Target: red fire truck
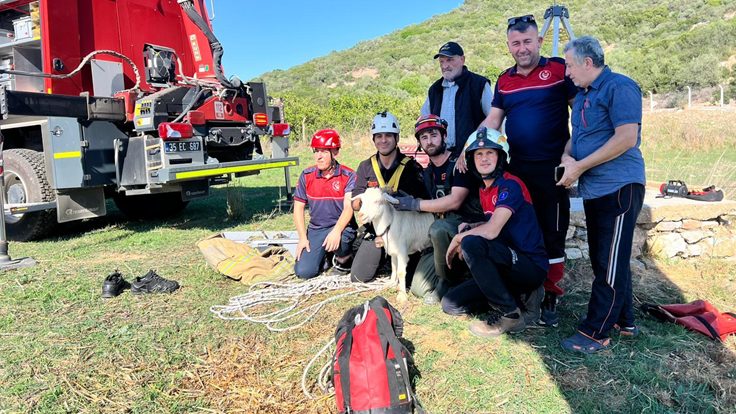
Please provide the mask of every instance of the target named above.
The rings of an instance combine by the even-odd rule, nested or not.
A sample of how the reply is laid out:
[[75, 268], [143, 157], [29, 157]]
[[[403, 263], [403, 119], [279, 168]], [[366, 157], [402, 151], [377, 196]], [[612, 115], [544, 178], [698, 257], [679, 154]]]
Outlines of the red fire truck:
[[[0, 0], [0, 130], [3, 138], [7, 233], [11, 239], [28, 240], [44, 236], [56, 223], [106, 215], [105, 200], [111, 198], [124, 214], [137, 217], [150, 217], [176, 213], [194, 199], [208, 196], [212, 185], [223, 184], [238, 176], [255, 174], [264, 169], [296, 166], [299, 159], [288, 156], [288, 124], [283, 123], [283, 107], [270, 104], [264, 84], [225, 77], [221, 64], [223, 49], [213, 32], [203, 0]], [[262, 135], [270, 135], [272, 154], [267, 159], [260, 144]]]

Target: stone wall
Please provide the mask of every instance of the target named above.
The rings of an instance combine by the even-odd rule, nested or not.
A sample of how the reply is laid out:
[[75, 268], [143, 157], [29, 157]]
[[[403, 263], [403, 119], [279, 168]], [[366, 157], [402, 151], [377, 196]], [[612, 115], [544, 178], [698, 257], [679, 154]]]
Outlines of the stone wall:
[[[726, 201], [711, 203], [678, 198], [665, 199], [656, 197], [658, 192], [648, 187], [642, 211], [638, 218], [633, 241], [632, 254], [632, 264], [644, 266], [636, 259], [645, 254], [669, 258], [677, 257], [686, 258], [711, 257], [732, 258], [736, 257], [736, 201]], [[566, 241], [566, 255], [568, 260], [589, 259], [589, 250], [585, 218], [581, 199], [571, 199], [571, 218]]]

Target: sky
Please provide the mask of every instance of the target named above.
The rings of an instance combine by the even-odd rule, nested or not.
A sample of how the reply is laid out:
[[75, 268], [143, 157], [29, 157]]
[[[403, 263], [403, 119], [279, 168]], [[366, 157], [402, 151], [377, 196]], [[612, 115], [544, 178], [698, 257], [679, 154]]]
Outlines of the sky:
[[[274, 69], [287, 69], [337, 50], [347, 49], [362, 41], [376, 38], [413, 24], [420, 23], [438, 14], [443, 14], [461, 5], [461, 0], [274, 0], [267, 1], [240, 0], [213, 0], [215, 17], [212, 21], [214, 32], [224, 47], [223, 66], [228, 76], [235, 75], [246, 81]], [[209, 9], [211, 0], [205, 0]]]

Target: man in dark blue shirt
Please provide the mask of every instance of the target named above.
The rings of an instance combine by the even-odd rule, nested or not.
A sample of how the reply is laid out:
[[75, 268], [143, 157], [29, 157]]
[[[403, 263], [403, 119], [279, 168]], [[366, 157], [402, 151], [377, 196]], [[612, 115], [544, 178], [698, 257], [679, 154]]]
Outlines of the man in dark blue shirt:
[[[347, 273], [352, 257], [352, 248], [356, 235], [356, 225], [350, 200], [356, 177], [353, 170], [338, 163], [336, 159], [340, 149], [340, 138], [337, 132], [329, 129], [319, 131], [312, 137], [311, 146], [314, 153], [315, 165], [307, 168], [303, 171], [298, 182], [294, 196], [294, 212], [293, 216], [299, 237], [296, 253], [295, 273], [299, 278], [308, 279], [316, 276], [322, 272], [326, 255], [333, 257], [334, 273]], [[310, 218], [308, 229], [305, 224], [305, 209], [309, 206]]]
[[609, 334], [612, 329], [623, 335], [635, 336], [639, 333], [635, 323], [630, 267], [630, 260], [633, 236], [637, 218], [643, 203], [645, 179], [644, 161], [639, 148], [641, 141], [642, 101], [641, 90], [632, 79], [612, 72], [604, 63], [604, 53], [598, 41], [591, 37], [582, 37], [572, 41], [565, 46], [567, 74], [580, 90], [574, 101], [571, 118], [573, 133], [561, 160], [565, 172], [558, 185], [570, 187], [579, 179], [579, 191], [584, 201], [590, 256], [594, 277], [587, 315], [580, 323], [578, 333], [560, 342], [564, 349], [589, 354], [605, 348], [610, 344]]
[[467, 264], [474, 278], [449, 291], [442, 300], [443, 311], [455, 315], [487, 311], [489, 305], [496, 311], [489, 320], [474, 322], [469, 325], [470, 332], [479, 337], [498, 337], [505, 333], [518, 333], [527, 327], [522, 312], [524, 306], [521, 296], [537, 290], [545, 280], [549, 266], [541, 232], [527, 188], [521, 180], [504, 171], [506, 165], [508, 146], [505, 138], [496, 131], [482, 127], [469, 137], [466, 152], [466, 160], [471, 171], [483, 179], [479, 194], [486, 218], [485, 222], [471, 224], [461, 223], [460, 233], [453, 238], [447, 251], [446, 260], [449, 267], [454, 257], [460, 254]]
[[[569, 222], [570, 205], [567, 191], [562, 187], [557, 187], [554, 178], [554, 169], [559, 163], [566, 144], [570, 136], [568, 124], [568, 108], [577, 92], [571, 80], [565, 76], [565, 60], [556, 57], [548, 58], [540, 56], [540, 50], [543, 40], [539, 35], [537, 25], [532, 15], [510, 18], [507, 31], [508, 49], [517, 64], [502, 73], [497, 82], [491, 111], [481, 125], [499, 130], [504, 120], [512, 160], [508, 170], [525, 183], [530, 192], [536, 214], [544, 235], [544, 241], [549, 259], [549, 272], [544, 284], [544, 298], [541, 309], [532, 314], [525, 315], [529, 320], [544, 326], [558, 326], [558, 318], [556, 309], [557, 299], [565, 292], [558, 285], [564, 274], [565, 240]], [[541, 292], [535, 292], [535, 298], [541, 299]]]

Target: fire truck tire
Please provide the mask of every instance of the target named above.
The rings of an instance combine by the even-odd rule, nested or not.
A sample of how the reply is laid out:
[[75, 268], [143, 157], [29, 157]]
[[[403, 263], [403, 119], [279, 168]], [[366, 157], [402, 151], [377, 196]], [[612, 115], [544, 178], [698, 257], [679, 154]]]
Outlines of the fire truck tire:
[[113, 199], [118, 209], [127, 217], [133, 219], [148, 219], [172, 217], [181, 212], [189, 203], [189, 201], [182, 201], [180, 192], [170, 192], [172, 193], [148, 194], [144, 195], [128, 196], [121, 194], [114, 194]]
[[[6, 202], [15, 204], [30, 203], [51, 202], [55, 200], [56, 196], [47, 179], [45, 169], [44, 156], [42, 152], [26, 149], [10, 149], [3, 152]], [[57, 225], [56, 215], [54, 210], [38, 211], [17, 216], [5, 215], [7, 239], [18, 241], [28, 241], [41, 238]]]

